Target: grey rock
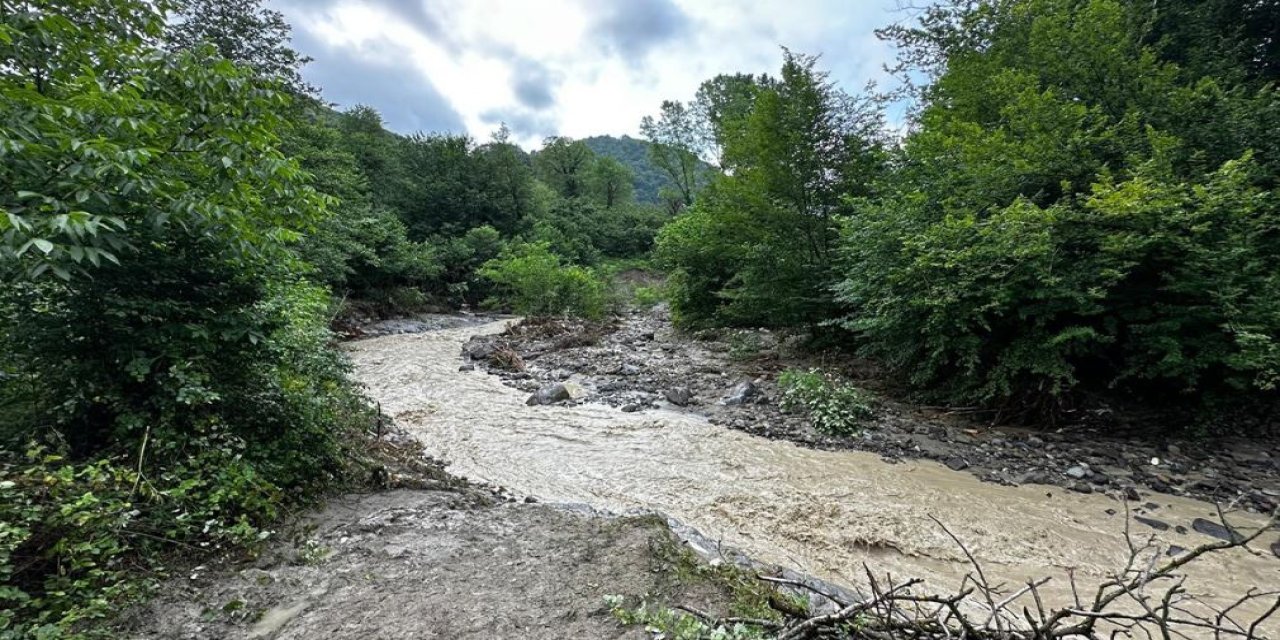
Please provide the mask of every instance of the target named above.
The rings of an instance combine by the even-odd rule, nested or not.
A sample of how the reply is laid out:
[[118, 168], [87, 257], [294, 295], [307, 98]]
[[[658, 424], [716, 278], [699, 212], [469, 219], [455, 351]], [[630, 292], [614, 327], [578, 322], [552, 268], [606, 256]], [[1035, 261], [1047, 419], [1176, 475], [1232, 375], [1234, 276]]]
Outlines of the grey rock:
[[1196, 518], [1192, 523], [1192, 529], [1202, 534], [1230, 542], [1235, 542], [1242, 539], [1239, 533], [1229, 529], [1218, 523], [1207, 520], [1203, 518]]
[[948, 468], [957, 471], [963, 470], [969, 467], [969, 463], [962, 458], [958, 457], [950, 457], [945, 463]]
[[683, 407], [688, 405], [692, 399], [692, 393], [687, 387], [676, 387], [665, 390], [664, 395], [668, 402], [677, 406]]
[[1169, 525], [1162, 521], [1155, 519], [1142, 516], [1134, 516], [1134, 520], [1137, 522], [1145, 525], [1159, 531], [1165, 531], [1169, 529]]
[[620, 366], [618, 370], [618, 375], [629, 376], [633, 376], [640, 373], [640, 368], [634, 364], [626, 363]]
[[476, 367], [473, 363], [467, 363], [459, 367], [458, 371], [465, 372], [474, 371]]
[[625, 404], [620, 410], [627, 413], [631, 413], [641, 411], [644, 407], [643, 405], [636, 403]]
[[550, 385], [544, 386], [528, 398], [526, 404], [530, 406], [543, 405], [548, 405], [571, 399], [572, 395], [568, 386], [564, 383], [556, 383]]
[[1089, 470], [1085, 467], [1081, 465], [1069, 467], [1065, 472], [1067, 476], [1077, 480], [1083, 479], [1089, 475]]
[[735, 405], [740, 405], [745, 403], [757, 394], [757, 389], [753, 382], [746, 380], [739, 383], [732, 388], [727, 396], [721, 400], [721, 404], [730, 406]]
[[463, 355], [475, 360], [484, 360], [492, 356], [497, 349], [497, 345], [492, 342], [473, 338], [472, 340], [464, 344], [462, 349]]
[[1092, 486], [1087, 483], [1079, 482], [1073, 482], [1066, 486], [1066, 489], [1075, 492], [1085, 494], [1090, 494], [1094, 492]]
[[1278, 558], [1280, 558], [1280, 540], [1272, 543], [1270, 547], [1272, 554]]
[[1166, 555], [1171, 556], [1177, 556], [1186, 553], [1186, 549], [1180, 546], [1176, 545], [1170, 545], [1166, 552]]

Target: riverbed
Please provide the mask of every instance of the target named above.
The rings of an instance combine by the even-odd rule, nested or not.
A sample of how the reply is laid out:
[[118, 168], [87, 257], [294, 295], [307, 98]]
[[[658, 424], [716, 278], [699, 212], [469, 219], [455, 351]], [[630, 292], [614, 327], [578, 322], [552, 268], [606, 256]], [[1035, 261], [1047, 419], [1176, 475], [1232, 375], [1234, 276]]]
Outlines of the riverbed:
[[[358, 376], [388, 415], [422, 440], [429, 454], [448, 462], [450, 471], [472, 480], [496, 484], [544, 502], [582, 504], [620, 513], [647, 509], [667, 514], [758, 560], [781, 565], [841, 584], [861, 583], [865, 565], [878, 574], [924, 578], [933, 591], [953, 591], [971, 570], [960, 548], [932, 518], [936, 518], [967, 545], [993, 580], [1017, 583], [1049, 575], [1053, 579], [1042, 589], [1050, 604], [1065, 604], [1070, 596], [1069, 571], [1086, 593], [1124, 560], [1125, 504], [1103, 494], [1081, 494], [1043, 485], [999, 486], [926, 460], [891, 464], [863, 451], [817, 451], [712, 424], [698, 415], [661, 410], [630, 414], [604, 405], [526, 406], [526, 394], [481, 371], [459, 371], [461, 347], [471, 335], [501, 332], [510, 320], [479, 325], [362, 340], [348, 345]], [[1214, 599], [1230, 598], [1253, 586], [1280, 586], [1280, 561], [1268, 554], [1236, 549], [1206, 557], [1186, 568], [1190, 591]], [[1215, 506], [1202, 501], [1156, 494], [1161, 519], [1171, 522], [1216, 517]], [[1214, 540], [1197, 532], [1155, 531], [1130, 522], [1137, 537], [1153, 536], [1160, 548], [1189, 548]], [[1257, 515], [1236, 514], [1232, 521], [1242, 527], [1261, 522]], [[1258, 548], [1265, 549], [1276, 537], [1270, 534]]]

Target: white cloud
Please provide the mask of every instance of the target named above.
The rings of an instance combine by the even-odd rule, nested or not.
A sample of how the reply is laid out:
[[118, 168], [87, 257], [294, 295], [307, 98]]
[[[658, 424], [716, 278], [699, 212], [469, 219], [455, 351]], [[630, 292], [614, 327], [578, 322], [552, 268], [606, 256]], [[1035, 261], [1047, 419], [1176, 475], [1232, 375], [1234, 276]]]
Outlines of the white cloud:
[[[389, 86], [359, 97], [359, 101], [390, 113], [401, 112], [415, 82], [428, 85], [448, 103], [439, 108], [458, 114], [468, 134], [484, 140], [500, 118], [510, 121], [524, 146], [536, 146], [543, 135], [636, 134], [641, 117], [655, 112], [663, 99], [689, 99], [702, 81], [722, 72], [776, 72], [781, 58], [779, 47], [824, 55], [822, 65], [848, 90], [858, 90], [868, 80], [877, 78], [892, 52], [871, 31], [897, 17], [888, 10], [892, 0], [852, 2], [845, 0], [610, 0], [329, 0], [325, 1], [276, 0], [303, 42], [323, 42], [325, 55], [303, 50], [318, 58], [313, 67], [354, 63], [392, 65], [405, 71], [401, 86]], [[328, 68], [323, 75], [328, 84], [342, 83], [343, 73]]]

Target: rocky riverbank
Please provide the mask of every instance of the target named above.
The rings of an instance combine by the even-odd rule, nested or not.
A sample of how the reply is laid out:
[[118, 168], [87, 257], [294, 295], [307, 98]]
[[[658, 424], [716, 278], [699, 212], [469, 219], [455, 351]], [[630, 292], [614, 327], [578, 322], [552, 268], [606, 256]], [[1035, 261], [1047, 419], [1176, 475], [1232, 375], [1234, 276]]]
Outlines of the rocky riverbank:
[[628, 412], [663, 411], [692, 412], [707, 416], [710, 421], [761, 436], [788, 440], [820, 449], [856, 449], [877, 453], [888, 461], [928, 458], [994, 483], [1050, 485], [1081, 493], [1104, 492], [1144, 505], [1150, 519], [1158, 523], [1159, 493], [1219, 501], [1266, 513], [1280, 505], [1280, 443], [1239, 440], [1157, 441], [1112, 436], [1099, 427], [1069, 426], [1049, 431], [990, 427], [965, 414], [910, 405], [881, 394], [875, 400], [875, 415], [858, 434], [844, 438], [814, 431], [805, 417], [780, 409], [777, 375], [786, 368], [819, 366], [825, 363], [797, 348], [798, 339], [763, 331], [732, 331], [695, 338], [675, 332], [661, 307], [601, 324], [567, 320], [546, 320], [520, 323], [501, 335], [476, 337], [462, 350], [472, 363], [502, 377], [510, 385], [530, 393], [530, 403], [603, 403]]

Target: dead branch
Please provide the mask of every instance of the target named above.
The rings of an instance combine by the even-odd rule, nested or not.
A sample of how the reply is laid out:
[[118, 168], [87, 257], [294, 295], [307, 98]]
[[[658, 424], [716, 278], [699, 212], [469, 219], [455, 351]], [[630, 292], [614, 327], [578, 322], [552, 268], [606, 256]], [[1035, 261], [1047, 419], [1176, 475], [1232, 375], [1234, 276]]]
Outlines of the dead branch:
[[[1133, 534], [1126, 517], [1124, 539], [1128, 552], [1122, 567], [1101, 581], [1091, 601], [1082, 600], [1074, 571], [1067, 569], [1072, 603], [1058, 608], [1047, 607], [1039, 591], [1051, 578], [1032, 580], [1011, 593], [990, 582], [981, 563], [957, 535], [935, 518], [931, 518], [961, 550], [972, 569], [953, 596], [921, 593], [922, 579], [896, 580], [890, 575], [878, 576], [864, 566], [869, 592], [856, 592], [856, 601], [805, 581], [760, 574], [756, 577], [780, 590], [816, 594], [838, 608], [819, 615], [774, 606], [783, 621], [742, 618], [718, 618], [689, 607], [679, 607], [712, 625], [747, 624], [766, 632], [778, 640], [797, 640], [805, 638], [840, 638], [861, 640], [1092, 640], [1127, 638], [1162, 640], [1209, 638], [1216, 640], [1263, 640], [1262, 625], [1280, 610], [1280, 591], [1251, 588], [1224, 607], [1217, 607], [1194, 595], [1186, 586], [1187, 576], [1178, 570], [1209, 554], [1237, 548], [1254, 553], [1248, 546], [1266, 532], [1277, 528], [1280, 511], [1274, 512], [1264, 525], [1248, 533], [1228, 522], [1227, 511], [1219, 508], [1219, 519], [1229, 539], [1204, 544], [1162, 562], [1163, 549], [1152, 535], [1141, 540]], [[1266, 609], [1251, 621], [1236, 619], [1252, 604], [1255, 611], [1266, 602]]]

